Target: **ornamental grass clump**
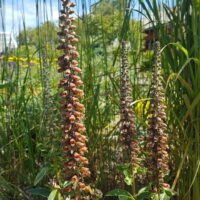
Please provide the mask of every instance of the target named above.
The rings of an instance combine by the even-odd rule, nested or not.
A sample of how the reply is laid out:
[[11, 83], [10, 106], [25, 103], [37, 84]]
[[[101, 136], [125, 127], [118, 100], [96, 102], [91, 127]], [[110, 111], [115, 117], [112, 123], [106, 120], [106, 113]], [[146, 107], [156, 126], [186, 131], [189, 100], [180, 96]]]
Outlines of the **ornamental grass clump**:
[[168, 137], [166, 133], [166, 111], [165, 98], [164, 89], [162, 85], [161, 64], [160, 42], [155, 42], [155, 59], [153, 68], [152, 83], [151, 91], [150, 114], [148, 119], [148, 123], [149, 127], [148, 127], [147, 150], [147, 174], [148, 180], [152, 185], [152, 192], [161, 192], [163, 187], [169, 187], [169, 186], [164, 179], [167, 174], [169, 170], [168, 165]]
[[87, 138], [84, 134], [85, 130], [85, 126], [81, 123], [84, 117], [84, 105], [80, 101], [84, 94], [82, 89], [78, 88], [83, 85], [83, 83], [80, 77], [81, 70], [78, 66], [78, 62], [79, 54], [77, 51], [76, 46], [77, 42], [79, 41], [75, 31], [76, 27], [73, 23], [75, 20], [72, 15], [75, 12], [71, 9], [76, 5], [69, 0], [62, 0], [63, 9], [60, 14], [60, 22], [59, 26], [61, 30], [58, 32], [60, 45], [58, 47], [59, 50], [63, 50], [63, 55], [58, 58], [58, 63], [60, 67], [58, 71], [63, 73], [64, 75], [59, 84], [59, 86], [63, 89], [60, 95], [62, 99], [61, 103], [61, 107], [63, 120], [62, 128], [63, 132], [63, 138], [64, 164], [64, 172], [65, 180], [71, 182], [71, 185], [69, 185], [64, 189], [64, 193], [69, 194], [70, 198], [74, 200], [86, 199], [90, 199], [89, 195], [87, 194], [89, 185], [88, 187], [85, 183], [85, 178], [90, 177], [90, 171], [88, 167], [88, 160], [85, 156], [85, 154], [88, 150], [86, 144]]
[[123, 145], [123, 158], [127, 160], [126, 161], [130, 162], [131, 160], [131, 165], [135, 168], [138, 164], [138, 156], [139, 148], [137, 140], [136, 128], [134, 123], [134, 119], [135, 117], [131, 107], [132, 100], [131, 93], [131, 89], [129, 77], [128, 60], [128, 43], [125, 41], [122, 42], [121, 61], [120, 82], [121, 106], [120, 111], [121, 109], [121, 124], [120, 126], [121, 138]]

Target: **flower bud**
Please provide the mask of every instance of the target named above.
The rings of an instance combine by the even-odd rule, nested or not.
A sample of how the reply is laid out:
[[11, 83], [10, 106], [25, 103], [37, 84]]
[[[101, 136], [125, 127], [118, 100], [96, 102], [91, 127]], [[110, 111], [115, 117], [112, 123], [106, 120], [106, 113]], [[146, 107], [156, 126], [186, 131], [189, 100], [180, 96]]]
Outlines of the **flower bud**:
[[73, 138], [72, 140], [71, 138], [70, 143], [72, 147], [75, 146], [76, 142]]
[[79, 67], [71, 66], [71, 69], [75, 71], [76, 72], [81, 73], [82, 72], [80, 68]]

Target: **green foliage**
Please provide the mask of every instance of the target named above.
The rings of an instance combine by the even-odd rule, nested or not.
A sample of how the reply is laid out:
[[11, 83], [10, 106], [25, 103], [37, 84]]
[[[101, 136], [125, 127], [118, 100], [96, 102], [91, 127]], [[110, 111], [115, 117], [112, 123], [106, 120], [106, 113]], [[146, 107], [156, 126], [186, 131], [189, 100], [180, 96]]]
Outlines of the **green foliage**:
[[60, 200], [60, 194], [58, 190], [56, 189], [52, 190], [52, 191], [48, 197], [48, 200]]
[[19, 33], [18, 38], [18, 40], [19, 46], [28, 44], [29, 45], [39, 46], [41, 43], [50, 44], [56, 44], [58, 41], [58, 39], [56, 32], [57, 34], [58, 28], [53, 22], [48, 21], [46, 22], [45, 22], [36, 28], [27, 28]]
[[106, 196], [117, 197], [120, 199], [118, 200], [135, 200], [131, 194], [125, 190], [118, 189], [114, 189], [116, 190], [113, 190], [107, 193]]
[[152, 193], [149, 186], [147, 187], [145, 187], [139, 190], [137, 194], [134, 196], [132, 196], [129, 192], [125, 191], [127, 190], [115, 189], [107, 193], [106, 196], [112, 196], [120, 198], [118, 199], [121, 200], [170, 200], [173, 196], [177, 195], [175, 194], [177, 193], [172, 190], [167, 188], [163, 188], [163, 192], [161, 193]]
[[131, 186], [132, 185], [134, 180], [132, 166], [130, 163], [126, 163], [128, 164], [124, 164], [117, 167], [119, 170], [119, 171], [123, 173], [124, 177], [124, 182], [129, 186]]
[[38, 173], [35, 178], [34, 182], [34, 186], [35, 186], [47, 175], [50, 168], [46, 166], [42, 168]]
[[138, 192], [136, 196], [136, 199], [139, 200], [151, 199], [151, 196], [150, 187], [143, 187], [145, 188], [141, 188]]
[[[170, 140], [170, 161], [171, 172], [167, 178], [173, 189], [165, 189], [162, 194], [152, 196], [149, 187], [144, 187], [144, 183], [139, 185], [140, 189], [135, 196], [124, 190], [113, 190], [115, 188], [124, 188], [124, 181], [131, 187], [133, 178], [129, 166], [121, 167], [123, 177], [120, 176], [117, 167], [119, 163], [118, 150], [120, 149], [118, 128], [119, 122], [119, 64], [120, 40], [126, 35], [130, 43], [130, 75], [133, 88], [133, 107], [134, 112], [139, 104], [134, 104], [137, 99], [148, 99], [149, 82], [149, 73], [152, 68], [152, 51], [142, 52], [144, 36], [141, 23], [132, 17], [132, 10], [126, 9], [130, 1], [132, 9], [135, 1], [115, 0], [101, 0], [91, 7], [91, 13], [83, 9], [77, 20], [78, 34], [80, 41], [78, 48], [81, 55], [80, 62], [83, 73], [85, 97], [84, 102], [86, 108], [85, 113], [86, 117], [85, 122], [87, 129], [89, 151], [88, 155], [92, 174], [90, 182], [105, 193], [112, 190], [106, 198], [119, 196], [121, 200], [129, 199], [144, 200], [152, 198], [169, 199], [175, 194], [173, 190], [179, 191], [176, 199], [181, 200], [185, 199], [196, 200], [200, 199], [199, 157], [200, 107], [200, 66], [199, 61], [200, 55], [199, 0], [180, 0], [174, 1], [176, 6], [173, 10], [171, 3], [167, 6], [166, 1], [140, 1], [141, 11], [150, 21], [154, 21], [154, 27], [162, 46], [164, 81], [166, 88], [168, 111], [168, 128]], [[60, 138], [59, 106], [58, 90], [57, 57], [56, 46], [58, 38], [56, 34], [58, 26], [51, 22], [45, 22], [35, 28], [25, 28], [20, 32], [18, 38], [19, 46], [14, 52], [6, 52], [0, 59], [0, 198], [7, 200], [40, 199], [60, 199], [60, 189], [53, 186], [49, 180], [55, 179], [55, 183], [60, 187], [71, 182], [61, 183], [60, 179], [62, 162]], [[53, 135], [49, 134], [45, 125], [43, 97], [44, 93], [44, 84], [42, 50], [44, 46], [47, 50], [47, 63], [50, 70], [49, 76], [53, 102], [52, 106], [53, 124]], [[137, 119], [137, 129], [142, 139], [141, 144], [141, 160], [145, 160], [145, 142], [146, 132], [145, 127], [148, 107], [145, 102], [141, 107]], [[159, 4], [163, 4], [163, 10], [170, 19], [172, 29], [169, 35], [161, 21]], [[78, 1], [78, 6], [86, 9], [90, 1]], [[136, 173], [144, 178], [145, 166], [141, 166]], [[37, 6], [38, 14], [41, 9], [40, 0]], [[1, 1], [2, 6], [6, 1]], [[4, 23], [0, 23], [1, 29]], [[38, 21], [40, 16], [36, 16]], [[13, 63], [12, 68], [9, 63]]]
[[102, 34], [106, 35], [106, 39], [109, 43], [114, 40], [118, 36], [120, 27], [122, 26], [122, 22], [119, 18], [123, 16], [122, 15], [119, 9], [114, 8], [114, 6], [112, 5], [118, 6], [116, 5], [120, 3], [110, 1], [108, 0], [103, 0], [102, 2], [93, 7], [91, 18], [91, 23], [90, 21], [89, 26], [91, 26], [91, 29], [89, 30], [92, 37], [98, 37], [102, 36]]
[[33, 196], [39, 196], [43, 197], [48, 198], [49, 194], [50, 196], [51, 190], [49, 188], [37, 187], [35, 188], [31, 188], [25, 191], [27, 192], [27, 193]]

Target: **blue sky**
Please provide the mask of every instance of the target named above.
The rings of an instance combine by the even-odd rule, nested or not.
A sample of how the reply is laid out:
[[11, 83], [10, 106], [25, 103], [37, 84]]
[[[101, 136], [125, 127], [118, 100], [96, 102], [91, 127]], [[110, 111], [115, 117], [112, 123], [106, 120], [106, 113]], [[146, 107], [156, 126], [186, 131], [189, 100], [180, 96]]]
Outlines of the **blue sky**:
[[[52, 6], [50, 6], [50, 0], [46, 0], [46, 6], [42, 3], [38, 3], [38, 9], [42, 11], [38, 18], [36, 18], [36, 0], [4, 0], [4, 4], [1, 8], [0, 13], [0, 30], [1, 32], [3, 28], [4, 29], [8, 32], [12, 31], [13, 32], [15, 33], [23, 29], [23, 21], [27, 27], [33, 27], [37, 25], [37, 23], [41, 23], [47, 20], [56, 21], [58, 18], [58, 3], [54, 0], [52, 0]], [[39, 0], [38, 2], [42, 2], [44, 1]], [[46, 14], [44, 16], [44, 12], [45, 10]], [[3, 24], [2, 22], [2, 17], [4, 22]]]
[[[13, 32], [15, 36], [20, 30], [23, 30], [23, 22], [25, 22], [26, 27], [34, 27], [38, 24], [40, 24], [48, 20], [55, 22], [58, 22], [59, 11], [59, 4], [60, 0], [0, 0], [0, 31], [4, 30], [8, 32]], [[82, 2], [86, 3], [87, 1], [87, 7], [86, 9], [88, 13], [90, 6], [94, 3], [100, 1], [98, 0], [74, 0], [77, 4], [78, 5], [76, 9], [77, 14], [81, 14], [82, 12]], [[37, 15], [40, 17], [36, 17], [36, 2], [40, 2], [38, 4], [38, 9], [40, 10], [40, 14]], [[173, 0], [163, 0], [169, 2]], [[139, 1], [135, 0], [135, 3]], [[42, 3], [46, 1], [46, 4]], [[3, 1], [3, 5], [1, 5], [2, 3]]]
[[[21, 30], [23, 30], [23, 22], [25, 22], [26, 27], [35, 27], [38, 23], [40, 24], [44, 22], [45, 21], [50, 20], [56, 22], [58, 21], [59, 12], [58, 11], [59, 5], [59, 1], [57, 0], [4, 0], [0, 0], [0, 31], [12, 32], [16, 34]], [[77, 12], [81, 14], [81, 1], [84, 1], [82, 0], [75, 0], [79, 6], [77, 8]], [[89, 4], [87, 6], [89, 10], [89, 5], [94, 3], [98, 1], [99, 0], [83, 0]], [[40, 11], [39, 17], [36, 17], [36, 2], [39, 2], [38, 7], [41, 12]], [[42, 3], [46, 1], [46, 4]], [[1, 22], [3, 21], [4, 23]]]

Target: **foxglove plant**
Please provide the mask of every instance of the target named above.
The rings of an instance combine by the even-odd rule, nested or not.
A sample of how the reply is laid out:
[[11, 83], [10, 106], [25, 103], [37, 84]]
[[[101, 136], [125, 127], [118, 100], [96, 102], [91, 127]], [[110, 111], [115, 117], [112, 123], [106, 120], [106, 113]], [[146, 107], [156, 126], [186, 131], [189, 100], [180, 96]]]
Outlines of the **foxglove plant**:
[[80, 99], [83, 97], [84, 93], [79, 87], [83, 85], [83, 83], [80, 77], [81, 70], [78, 66], [79, 53], [78, 53], [75, 45], [79, 41], [75, 31], [76, 27], [73, 23], [75, 20], [72, 15], [74, 12], [72, 9], [76, 4], [69, 0], [61, 0], [63, 8], [60, 13], [60, 22], [59, 26], [61, 30], [58, 32], [60, 45], [56, 48], [59, 50], [63, 50], [63, 55], [58, 58], [58, 63], [60, 67], [58, 71], [64, 73], [64, 77], [60, 81], [59, 85], [63, 90], [60, 95], [62, 99], [61, 104], [63, 123], [62, 125], [63, 135], [64, 167], [65, 180], [69, 181], [73, 184], [68, 186], [63, 190], [69, 194], [70, 194], [71, 199], [75, 200], [86, 199], [90, 199], [89, 195], [87, 195], [88, 187], [85, 183], [84, 179], [90, 176], [90, 171], [88, 167], [88, 160], [85, 156], [85, 154], [88, 150], [86, 146], [87, 138], [84, 134], [85, 130], [85, 126], [81, 122], [84, 117], [84, 105], [80, 103]]
[[147, 156], [148, 154], [147, 163], [147, 175], [148, 179], [152, 184], [152, 192], [160, 192], [163, 187], [170, 187], [166, 182], [165, 184], [164, 178], [169, 171], [168, 166], [168, 137], [166, 133], [166, 111], [165, 98], [164, 89], [162, 85], [161, 64], [160, 42], [155, 42], [155, 58], [153, 70], [151, 91], [150, 114], [148, 120], [149, 127], [148, 127], [147, 150]]
[[121, 61], [120, 76], [120, 86], [121, 102], [121, 106], [120, 111], [121, 109], [121, 124], [120, 126], [121, 138], [123, 145], [124, 150], [123, 151], [123, 158], [128, 157], [128, 159], [131, 159], [131, 163], [133, 167], [136, 167], [138, 163], [138, 154], [139, 148], [137, 140], [136, 128], [134, 123], [134, 119], [135, 117], [131, 107], [132, 98], [131, 95], [129, 75], [128, 66], [128, 44], [126, 41], [122, 41]]
[[47, 59], [46, 48], [44, 47], [43, 46], [41, 54], [42, 53], [43, 66], [42, 71], [43, 75], [44, 93], [43, 91], [44, 113], [44, 119], [45, 127], [47, 132], [52, 134], [53, 132], [53, 127], [52, 120], [53, 106], [53, 102], [51, 94], [50, 79], [50, 70]]

